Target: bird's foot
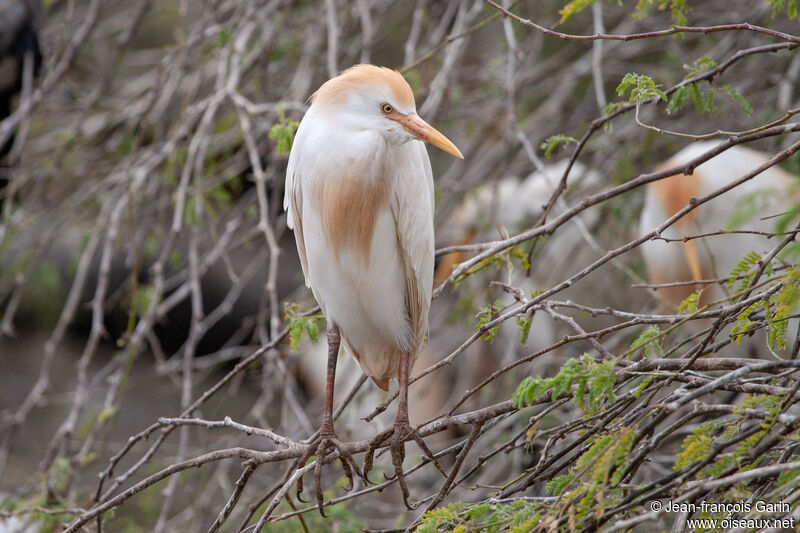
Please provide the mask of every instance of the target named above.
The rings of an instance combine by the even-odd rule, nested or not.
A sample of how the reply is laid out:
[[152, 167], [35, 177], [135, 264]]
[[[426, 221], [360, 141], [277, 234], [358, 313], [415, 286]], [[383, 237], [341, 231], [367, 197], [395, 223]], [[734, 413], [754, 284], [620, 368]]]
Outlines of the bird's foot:
[[438, 461], [414, 428], [410, 425], [408, 420], [397, 419], [392, 428], [387, 429], [375, 437], [370, 443], [367, 450], [364, 466], [364, 478], [368, 481], [367, 474], [373, 467], [375, 451], [388, 440], [395, 475], [383, 474], [388, 479], [397, 478], [401, 491], [404, 503], [409, 510], [414, 510], [419, 504], [408, 501], [410, 494], [403, 470], [403, 461], [405, 457], [405, 442], [412, 438], [425, 454], [442, 473], [444, 471]]
[[[346, 449], [345, 444], [340, 441], [333, 429], [323, 425], [318, 436], [306, 449], [298, 464], [302, 467], [312, 456], [316, 456], [314, 471], [314, 480], [316, 497], [320, 514], [325, 517], [323, 509], [323, 494], [321, 480], [321, 471], [322, 465], [331, 462], [338, 456], [348, 483], [346, 490], [352, 490], [354, 483], [353, 472], [360, 477], [364, 477], [353, 458], [351, 453]], [[303, 489], [303, 480], [302, 475], [297, 481], [297, 497], [300, 501], [304, 501], [301, 496]]]

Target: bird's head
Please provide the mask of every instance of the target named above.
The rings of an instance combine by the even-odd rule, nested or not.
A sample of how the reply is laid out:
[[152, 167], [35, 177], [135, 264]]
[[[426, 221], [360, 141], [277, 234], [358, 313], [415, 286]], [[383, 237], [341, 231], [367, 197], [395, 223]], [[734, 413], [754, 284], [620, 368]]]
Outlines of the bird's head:
[[463, 160], [463, 155], [451, 141], [417, 115], [413, 92], [404, 78], [399, 72], [383, 67], [362, 64], [351, 67], [322, 85], [312, 96], [313, 106], [318, 106], [335, 115], [334, 119], [339, 127], [360, 130], [373, 130], [379, 132], [391, 144], [400, 144], [415, 139], [427, 142]]

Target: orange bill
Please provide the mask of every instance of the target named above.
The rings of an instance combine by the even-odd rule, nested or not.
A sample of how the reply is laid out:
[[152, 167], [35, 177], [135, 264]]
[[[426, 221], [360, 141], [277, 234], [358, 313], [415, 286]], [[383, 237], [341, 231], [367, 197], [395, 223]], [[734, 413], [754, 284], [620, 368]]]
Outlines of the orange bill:
[[463, 155], [455, 145], [450, 140], [437, 130], [428, 124], [415, 113], [411, 113], [404, 115], [395, 111], [387, 117], [400, 123], [406, 131], [422, 141], [429, 143], [454, 156], [463, 159]]

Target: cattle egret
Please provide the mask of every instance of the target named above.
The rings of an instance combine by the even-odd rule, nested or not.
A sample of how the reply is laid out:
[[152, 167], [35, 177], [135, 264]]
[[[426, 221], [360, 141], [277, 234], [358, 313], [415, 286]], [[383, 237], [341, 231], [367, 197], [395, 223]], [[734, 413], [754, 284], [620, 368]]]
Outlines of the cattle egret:
[[430, 455], [422, 439], [415, 434], [408, 417], [408, 374], [426, 334], [434, 271], [433, 182], [429, 158], [421, 139], [457, 157], [464, 158], [453, 143], [417, 115], [412, 89], [398, 71], [370, 65], [356, 65], [323, 84], [312, 96], [310, 106], [298, 128], [288, 162], [284, 202], [289, 227], [293, 229], [305, 279], [327, 319], [328, 360], [323, 421], [317, 440], [308, 447], [301, 464], [314, 454], [317, 458], [314, 475], [317, 499], [322, 513], [320, 466], [337, 450], [346, 476], [352, 488], [352, 470], [359, 471], [346, 447], [337, 439], [332, 418], [334, 379], [340, 340], [366, 373], [380, 388], [387, 390], [392, 377], [399, 382], [398, 410], [394, 427], [373, 439], [364, 466], [365, 475], [371, 468], [373, 451], [389, 438], [392, 461], [407, 507], [409, 494], [402, 472], [405, 439], [412, 438]]
[[[797, 178], [774, 165], [728, 192], [692, 210], [660, 234], [665, 239], [678, 239], [728, 229], [770, 233], [775, 230], [776, 219], [772, 216], [791, 211], [796, 202]], [[753, 251], [762, 253], [775, 246], [766, 236], [754, 233], [731, 233], [731, 234], [677, 242], [660, 240], [648, 240], [641, 246], [650, 282], [656, 284], [667, 284], [728, 276], [744, 256]], [[768, 161], [770, 156], [738, 145], [734, 146], [695, 168], [692, 175], [679, 174], [648, 184], [644, 206], [640, 219], [640, 235], [647, 234], [687, 205], [691, 198], [704, 196], [725, 186]], [[715, 147], [715, 142], [702, 142], [689, 145], [657, 168], [663, 169], [684, 165]], [[677, 306], [695, 291], [708, 285], [685, 283], [658, 289], [668, 307]], [[703, 301], [710, 301], [724, 295], [708, 288], [703, 294]]]

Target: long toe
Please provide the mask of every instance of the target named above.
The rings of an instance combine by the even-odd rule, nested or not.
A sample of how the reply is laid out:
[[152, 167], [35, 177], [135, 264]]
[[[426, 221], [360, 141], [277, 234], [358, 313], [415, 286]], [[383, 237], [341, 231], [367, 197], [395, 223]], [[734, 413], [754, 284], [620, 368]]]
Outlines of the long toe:
[[379, 447], [389, 441], [389, 445], [394, 475], [385, 472], [384, 476], [388, 481], [396, 478], [401, 491], [404, 503], [409, 510], [415, 509], [418, 505], [409, 501], [410, 494], [403, 469], [403, 462], [405, 458], [405, 441], [410, 438], [414, 439], [429, 458], [441, 469], [438, 462], [422, 440], [407, 421], [396, 421], [392, 427], [376, 436], [370, 443], [366, 453], [364, 468], [364, 476], [367, 481], [372, 483], [366, 476], [372, 470], [375, 453]]
[[330, 440], [333, 447], [338, 452], [339, 458], [349, 485], [345, 489], [348, 491], [352, 490], [354, 486], [354, 474], [364, 479], [364, 476], [358, 467], [352, 455], [347, 449], [344, 443], [335, 438]]
[[[318, 504], [318, 509], [322, 517], [326, 516], [323, 509], [324, 503], [324, 497], [322, 487], [322, 466], [334, 460], [338, 454], [343, 471], [348, 483], [347, 490], [351, 490], [354, 485], [353, 473], [363, 477], [352, 456], [344, 444], [334, 436], [321, 435], [318, 440], [310, 444], [298, 463], [299, 469], [305, 464], [311, 456], [315, 456], [314, 479], [315, 496]], [[297, 481], [297, 497], [300, 501], [304, 501], [301, 496], [303, 489], [303, 481], [302, 476]]]
[[405, 427], [395, 432], [390, 446], [392, 459], [395, 475], [397, 479], [405, 506], [410, 510], [415, 510], [418, 504], [409, 502], [410, 493], [406, 481], [403, 466], [403, 462], [405, 458], [405, 441], [408, 434]]
[[363, 471], [363, 476], [366, 481], [371, 484], [375, 484], [368, 477], [368, 473], [372, 470], [374, 463], [374, 458], [376, 450], [388, 440], [394, 434], [394, 428], [390, 428], [390, 429], [383, 431], [370, 441], [365, 456]]
[[436, 457], [431, 451], [426, 444], [423, 438], [414, 431], [411, 436], [426, 456], [433, 462], [435, 466], [446, 479], [448, 477], [440, 463], [438, 461]]

